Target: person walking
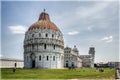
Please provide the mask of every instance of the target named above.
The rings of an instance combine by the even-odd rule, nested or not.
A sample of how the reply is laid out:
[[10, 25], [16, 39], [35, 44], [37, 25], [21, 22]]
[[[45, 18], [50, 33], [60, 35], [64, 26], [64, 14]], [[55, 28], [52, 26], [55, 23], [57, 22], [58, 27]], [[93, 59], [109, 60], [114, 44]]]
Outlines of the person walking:
[[16, 72], [17, 63], [14, 64], [13, 72]]

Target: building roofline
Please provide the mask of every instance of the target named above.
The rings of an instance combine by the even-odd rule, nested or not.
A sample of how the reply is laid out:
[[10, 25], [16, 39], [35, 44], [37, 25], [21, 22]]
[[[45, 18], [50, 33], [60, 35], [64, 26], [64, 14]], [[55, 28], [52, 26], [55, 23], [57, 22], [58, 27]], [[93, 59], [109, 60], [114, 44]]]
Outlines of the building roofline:
[[0, 60], [9, 61], [23, 61], [25, 60], [13, 58], [0, 58]]

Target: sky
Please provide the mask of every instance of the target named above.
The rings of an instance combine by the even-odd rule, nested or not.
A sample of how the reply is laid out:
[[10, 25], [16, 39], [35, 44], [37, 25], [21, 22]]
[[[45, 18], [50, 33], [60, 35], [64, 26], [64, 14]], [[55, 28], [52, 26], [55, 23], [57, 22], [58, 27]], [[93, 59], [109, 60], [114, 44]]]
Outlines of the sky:
[[29, 1], [31, 2], [25, 1], [2, 1], [1, 4], [1, 52], [0, 56], [6, 58], [12, 58], [23, 59], [23, 51], [24, 53], [23, 47], [23, 43], [25, 35], [24, 33], [27, 31], [31, 24], [32, 24], [37, 21], [41, 12], [45, 9], [46, 9], [46, 11], [49, 15], [52, 22], [54, 22], [61, 31], [63, 35], [64, 41], [64, 47], [68, 46], [72, 48], [73, 48], [75, 44], [78, 49], [80, 55], [87, 55], [89, 50], [89, 47], [95, 47], [95, 62], [99, 62], [118, 61], [119, 59], [119, 9], [119, 5], [118, 1]]

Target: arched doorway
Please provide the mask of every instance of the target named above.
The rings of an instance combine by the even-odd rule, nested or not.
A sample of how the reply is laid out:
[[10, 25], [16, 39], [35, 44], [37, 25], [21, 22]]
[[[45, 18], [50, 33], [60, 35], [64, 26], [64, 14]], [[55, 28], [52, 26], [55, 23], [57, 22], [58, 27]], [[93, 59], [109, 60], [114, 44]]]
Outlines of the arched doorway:
[[74, 63], [73, 61], [71, 67], [74, 67]]
[[32, 68], [35, 68], [35, 60], [32, 60]]
[[35, 68], [35, 62], [36, 64], [35, 59], [35, 54], [33, 52], [31, 55], [31, 67], [34, 68]]
[[66, 61], [66, 67], [68, 67], [68, 61]]
[[68, 63], [66, 63], [66, 67], [68, 67]]

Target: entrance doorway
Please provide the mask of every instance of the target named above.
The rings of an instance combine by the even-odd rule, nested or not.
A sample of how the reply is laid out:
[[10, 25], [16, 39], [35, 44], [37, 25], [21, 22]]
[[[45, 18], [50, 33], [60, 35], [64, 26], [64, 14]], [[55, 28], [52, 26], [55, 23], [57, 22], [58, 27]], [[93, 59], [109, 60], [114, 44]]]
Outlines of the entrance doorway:
[[74, 67], [74, 63], [72, 61], [72, 67]]
[[32, 62], [31, 67], [34, 68], [35, 68], [35, 54], [33, 52], [31, 55], [31, 64]]
[[68, 63], [66, 63], [66, 67], [68, 67]]
[[66, 61], [66, 67], [68, 67], [68, 61]]
[[35, 68], [35, 60], [33, 60], [32, 63], [32, 68]]

